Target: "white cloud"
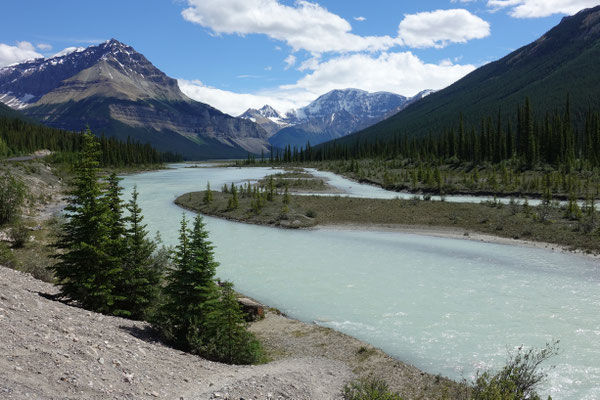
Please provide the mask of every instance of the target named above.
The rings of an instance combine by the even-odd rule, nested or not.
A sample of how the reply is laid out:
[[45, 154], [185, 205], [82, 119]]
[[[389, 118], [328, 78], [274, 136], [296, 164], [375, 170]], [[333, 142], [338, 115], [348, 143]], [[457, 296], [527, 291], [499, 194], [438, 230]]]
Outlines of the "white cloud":
[[223, 90], [205, 85], [201, 81], [195, 80], [191, 81], [180, 79], [178, 81], [180, 89], [189, 97], [193, 99], [210, 105], [224, 112], [237, 117], [249, 108], [261, 108], [263, 105], [268, 104], [282, 112], [308, 104], [308, 103], [315, 98], [307, 97], [312, 95], [308, 94], [298, 93], [276, 89], [273, 91], [265, 91], [258, 94], [238, 93]]
[[449, 85], [475, 69], [474, 65], [456, 65], [447, 60], [437, 64], [427, 64], [410, 52], [404, 52], [388, 53], [384, 52], [377, 57], [372, 57], [366, 54], [356, 54], [339, 57], [320, 63], [314, 67], [313, 71], [302, 78], [293, 85], [285, 85], [280, 88], [287, 90], [303, 90], [318, 95], [334, 89], [349, 88], [357, 88], [369, 91], [389, 91], [407, 96], [411, 96], [425, 89], [441, 89]]
[[[464, 9], [440, 10], [419, 13], [405, 16], [398, 29], [399, 37], [383, 36], [362, 36], [351, 33], [352, 27], [348, 21], [322, 7], [318, 4], [304, 0], [297, 0], [292, 7], [285, 5], [276, 0], [187, 0], [188, 7], [181, 12], [185, 20], [209, 28], [214, 34], [263, 34], [273, 39], [285, 42], [295, 51], [305, 50], [315, 55], [331, 52], [337, 53], [386, 51], [398, 45], [406, 45], [412, 47], [443, 47], [450, 43], [464, 43], [472, 39], [484, 38], [490, 34], [490, 28], [487, 22]], [[359, 22], [367, 19], [361, 16], [353, 18]], [[472, 0], [458, 0], [463, 2]]]
[[35, 51], [35, 47], [31, 43], [24, 41], [20, 42], [17, 42], [17, 46], [11, 46], [6, 44], [0, 43], [0, 67], [3, 67], [12, 64], [21, 62], [30, 59], [39, 58], [44, 57]]
[[52, 49], [53, 47], [52, 45], [44, 43], [40, 43], [36, 45], [38, 49], [42, 50], [43, 51], [48, 51]]
[[433, 47], [440, 48], [444, 47], [450, 43], [464, 43], [472, 39], [478, 39], [486, 37], [490, 35], [490, 27], [489, 23], [478, 17], [463, 9], [451, 9], [449, 10], [439, 10], [408, 15], [403, 19], [399, 26], [399, 35], [406, 45], [414, 48]]
[[290, 54], [288, 57], [286, 57], [284, 61], [286, 65], [285, 67], [285, 71], [286, 70], [290, 68], [294, 65], [295, 65], [296, 61], [297, 60], [295, 56]]
[[358, 16], [360, 17], [354, 17], [354, 20], [361, 22], [366, 20], [366, 18], [362, 16]]
[[355, 54], [337, 57], [323, 62], [316, 58], [312, 59], [312, 64], [307, 67], [308, 73], [294, 84], [284, 85], [252, 94], [231, 92], [208, 86], [199, 81], [178, 80], [181, 90], [191, 98], [211, 105], [224, 112], [237, 116], [249, 108], [260, 108], [266, 103], [283, 112], [304, 106], [330, 90], [348, 88], [356, 88], [372, 92], [379, 91], [387, 91], [408, 96], [412, 96], [425, 89], [442, 89], [476, 69], [473, 65], [460, 65], [452, 63], [448, 58], [437, 64], [427, 64], [410, 52], [400, 52], [390, 53], [384, 52], [376, 57], [368, 54]]
[[283, 5], [276, 0], [186, 0], [189, 7], [182, 11], [183, 18], [190, 22], [195, 23], [210, 29], [217, 34], [264, 34], [274, 39], [284, 41], [295, 51], [302, 49], [314, 53], [373, 51], [386, 50], [398, 44], [398, 40], [389, 36], [361, 36], [350, 33], [352, 28], [348, 21], [322, 7], [318, 4], [303, 0], [299, 0], [292, 6]]
[[555, 14], [561, 14], [572, 15], [583, 9], [593, 7], [599, 5], [598, 0], [488, 0], [487, 5], [493, 10], [508, 8], [509, 15], [518, 18], [533, 18], [546, 17]]

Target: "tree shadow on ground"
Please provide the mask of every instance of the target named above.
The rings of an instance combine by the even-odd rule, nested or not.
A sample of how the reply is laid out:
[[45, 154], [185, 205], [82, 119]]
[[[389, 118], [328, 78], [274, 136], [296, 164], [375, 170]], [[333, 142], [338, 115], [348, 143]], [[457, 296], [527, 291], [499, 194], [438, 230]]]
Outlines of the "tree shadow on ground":
[[155, 329], [148, 325], [141, 326], [136, 326], [120, 325], [119, 329], [128, 333], [132, 336], [143, 341], [151, 343], [158, 343], [165, 344], [161, 338], [159, 334]]

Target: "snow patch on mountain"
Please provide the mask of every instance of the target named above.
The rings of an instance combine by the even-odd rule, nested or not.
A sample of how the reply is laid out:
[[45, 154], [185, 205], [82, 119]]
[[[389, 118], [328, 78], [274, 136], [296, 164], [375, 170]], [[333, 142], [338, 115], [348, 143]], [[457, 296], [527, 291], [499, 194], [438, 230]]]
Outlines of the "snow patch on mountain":
[[68, 47], [48, 58], [49, 59], [58, 58], [75, 53], [82, 52], [86, 50], [86, 48], [82, 47]]

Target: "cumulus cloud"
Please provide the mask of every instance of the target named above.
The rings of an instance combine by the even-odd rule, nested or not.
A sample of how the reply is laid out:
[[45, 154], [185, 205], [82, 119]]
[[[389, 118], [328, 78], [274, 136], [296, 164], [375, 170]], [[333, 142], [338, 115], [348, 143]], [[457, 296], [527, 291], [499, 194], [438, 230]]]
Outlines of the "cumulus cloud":
[[[489, 23], [463, 9], [443, 10], [406, 15], [400, 24], [398, 37], [385, 36], [362, 36], [351, 33], [352, 27], [348, 21], [322, 7], [318, 4], [303, 0], [296, 1], [293, 6], [284, 5], [277, 0], [187, 0], [188, 7], [181, 12], [185, 20], [206, 27], [216, 34], [263, 34], [273, 39], [285, 42], [295, 51], [305, 50], [315, 55], [325, 53], [369, 52], [386, 51], [398, 45], [406, 45], [412, 47], [443, 47], [449, 43], [463, 43], [469, 40], [489, 36]], [[357, 21], [363, 21], [367, 19], [361, 16], [353, 18]], [[473, 0], [458, 0], [465, 3]]]
[[508, 9], [509, 15], [518, 18], [533, 18], [546, 17], [555, 14], [561, 14], [572, 15], [583, 9], [593, 7], [598, 5], [598, 0], [488, 0], [487, 5], [493, 10]]
[[319, 95], [334, 89], [347, 88], [357, 88], [369, 91], [389, 91], [407, 96], [411, 96], [425, 89], [442, 89], [475, 69], [474, 65], [456, 65], [447, 60], [439, 64], [427, 64], [410, 52], [404, 52], [388, 53], [384, 52], [377, 57], [372, 57], [365, 54], [356, 54], [339, 57], [320, 63], [314, 67], [314, 70], [292, 85], [287, 85], [280, 87], [285, 90], [300, 89]]
[[450, 43], [464, 43], [472, 39], [478, 39], [486, 37], [490, 35], [490, 27], [489, 23], [478, 17], [463, 9], [452, 9], [448, 10], [439, 10], [408, 15], [402, 20], [399, 26], [399, 36], [404, 42], [408, 46], [416, 48], [431, 47], [441, 48], [446, 46]]
[[388, 53], [384, 52], [376, 57], [366, 54], [357, 54], [342, 56], [321, 62], [315, 58], [308, 73], [294, 84], [284, 85], [252, 94], [231, 92], [208, 86], [199, 81], [178, 80], [182, 91], [191, 98], [211, 105], [220, 110], [235, 116], [240, 114], [249, 108], [259, 108], [267, 103], [282, 112], [307, 105], [319, 96], [333, 89], [356, 88], [372, 92], [379, 91], [388, 91], [408, 96], [412, 96], [425, 89], [441, 89], [449, 85], [475, 69], [474, 65], [457, 65], [447, 59], [437, 64], [426, 63], [410, 52]]
[[292, 90], [288, 91], [276, 89], [272, 91], [264, 91], [258, 94], [238, 93], [224, 90], [208, 86], [197, 80], [188, 81], [190, 80], [179, 79], [178, 84], [183, 93], [194, 100], [209, 104], [218, 109], [233, 116], [237, 116], [241, 114], [249, 108], [259, 108], [267, 104], [282, 112], [308, 104], [313, 98], [306, 98], [307, 94]]
[[183, 18], [190, 22], [195, 23], [210, 29], [216, 34], [264, 34], [274, 39], [284, 41], [295, 51], [302, 49], [314, 53], [358, 51], [374, 51], [385, 50], [398, 44], [396, 39], [389, 36], [361, 36], [350, 33], [352, 28], [349, 22], [317, 4], [302, 0], [298, 1], [292, 6], [283, 5], [276, 0], [187, 0], [189, 7], [182, 11]]
[[41, 54], [35, 51], [35, 47], [29, 42], [23, 41], [21, 42], [17, 42], [16, 46], [7, 45], [7, 44], [0, 43], [0, 67], [3, 67], [12, 64], [21, 62], [30, 59], [39, 58], [43, 57]]
[[[442, 10], [406, 15], [399, 24], [397, 36], [362, 36], [351, 33], [352, 27], [348, 21], [313, 2], [298, 0], [291, 5], [283, 5], [280, 0], [186, 0], [188, 6], [182, 13], [183, 19], [204, 27], [214, 34], [236, 34], [241, 35], [260, 34], [289, 45], [293, 52], [284, 59], [284, 69], [293, 67], [304, 73], [303, 77], [293, 83], [252, 93], [237, 93], [208, 86], [199, 81], [178, 80], [180, 87], [185, 94], [196, 100], [210, 104], [232, 115], [238, 115], [250, 108], [260, 108], [266, 103], [281, 111], [302, 107], [328, 91], [343, 88], [355, 88], [371, 91], [390, 91], [410, 97], [423, 89], [442, 89], [475, 69], [473, 65], [457, 65], [449, 59], [436, 64], [425, 63], [411, 52], [396, 52], [391, 49], [396, 46], [423, 47], [443, 47], [451, 43], [463, 43], [469, 40], [487, 37], [490, 33], [490, 27], [487, 22], [464, 9]], [[300, 50], [307, 51], [311, 55], [301, 60], [297, 58]], [[355, 21], [364, 21], [365, 17], [355, 17]]]

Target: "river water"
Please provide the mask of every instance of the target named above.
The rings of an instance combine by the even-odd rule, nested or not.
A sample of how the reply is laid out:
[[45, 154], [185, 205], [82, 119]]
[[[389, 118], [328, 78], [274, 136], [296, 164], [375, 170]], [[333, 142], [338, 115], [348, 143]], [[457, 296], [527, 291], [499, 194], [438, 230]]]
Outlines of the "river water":
[[[554, 365], [544, 391], [555, 399], [600, 399], [600, 265], [591, 258], [540, 249], [390, 232], [324, 229], [310, 230], [285, 230], [204, 217], [220, 264], [217, 273], [220, 278], [234, 281], [237, 289], [300, 320], [321, 324], [349, 334], [379, 347], [389, 354], [429, 372], [456, 378], [471, 378], [478, 369], [503, 366], [508, 351], [522, 344], [539, 347], [554, 339], [560, 339], [561, 354], [547, 365]], [[137, 185], [146, 222], [151, 232], [160, 231], [165, 244], [175, 244], [182, 212], [192, 219], [194, 215], [174, 205], [173, 200], [183, 193], [205, 189], [208, 180], [214, 190], [227, 183], [259, 179], [274, 171], [268, 168], [183, 168], [179, 166], [174, 169], [124, 176], [125, 199], [129, 198], [133, 186]], [[336, 181], [330, 182], [361, 197], [382, 197], [382, 189], [353, 183], [357, 189], [348, 189], [348, 180]]]

